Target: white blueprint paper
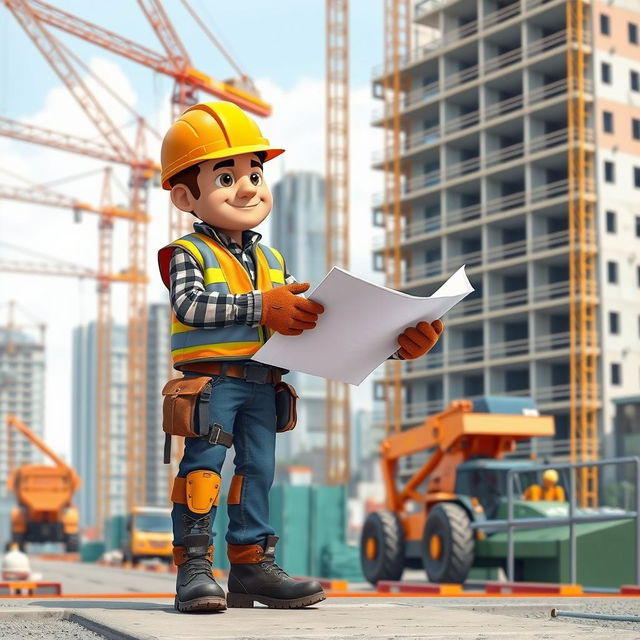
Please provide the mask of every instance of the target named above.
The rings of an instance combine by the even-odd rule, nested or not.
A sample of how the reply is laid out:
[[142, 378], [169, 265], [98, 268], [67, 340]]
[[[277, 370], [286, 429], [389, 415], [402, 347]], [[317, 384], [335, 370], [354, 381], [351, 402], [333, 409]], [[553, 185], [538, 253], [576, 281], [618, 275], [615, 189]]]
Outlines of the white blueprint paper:
[[305, 331], [300, 336], [286, 336], [275, 333], [253, 357], [255, 361], [351, 384], [357, 386], [376, 368], [398, 349], [397, 336], [405, 329], [421, 321], [434, 322], [475, 289], [470, 285], [463, 265], [431, 297], [416, 297], [363, 280], [340, 268], [334, 267], [308, 297], [322, 304], [326, 311], [320, 315], [316, 329]]

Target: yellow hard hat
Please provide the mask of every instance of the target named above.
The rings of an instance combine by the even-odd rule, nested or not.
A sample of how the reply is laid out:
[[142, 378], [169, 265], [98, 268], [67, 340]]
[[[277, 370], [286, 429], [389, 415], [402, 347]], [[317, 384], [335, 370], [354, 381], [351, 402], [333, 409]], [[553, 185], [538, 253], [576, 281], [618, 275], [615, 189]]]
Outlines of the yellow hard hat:
[[266, 161], [284, 153], [284, 149], [273, 148], [261, 132], [255, 121], [246, 114], [240, 107], [229, 101], [200, 103], [189, 107], [169, 129], [163, 140], [161, 152], [161, 182], [164, 189], [170, 189], [169, 179], [181, 171], [193, 165], [206, 160], [259, 151], [267, 152]]
[[559, 478], [558, 472], [554, 469], [546, 469], [543, 474], [543, 481], [548, 482], [552, 484], [556, 484], [558, 482]]

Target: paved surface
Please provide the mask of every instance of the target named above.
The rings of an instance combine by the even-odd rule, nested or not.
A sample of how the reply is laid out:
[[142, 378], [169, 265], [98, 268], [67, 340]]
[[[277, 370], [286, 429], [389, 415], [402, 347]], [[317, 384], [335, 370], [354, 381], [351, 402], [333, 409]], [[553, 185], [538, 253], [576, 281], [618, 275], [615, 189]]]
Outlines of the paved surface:
[[[458, 602], [447, 599], [417, 598], [397, 599], [331, 598], [314, 608], [286, 611], [263, 608], [229, 610], [220, 613], [188, 615], [177, 613], [169, 600], [145, 599], [135, 600], [11, 600], [12, 605], [0, 610], [0, 626], [7, 614], [26, 616], [30, 614], [62, 616], [64, 611], [74, 620], [115, 640], [192, 640], [213, 637], [217, 640], [316, 639], [398, 639], [481, 640], [517, 638], [521, 640], [607, 638], [627, 640], [640, 638], [640, 628], [616, 628], [549, 619], [551, 606], [575, 611], [585, 601], [566, 598], [528, 602], [523, 599]], [[57, 637], [48, 634], [35, 637]]]
[[0, 616], [0, 637], [4, 640], [23, 640], [27, 639], [67, 640], [71, 639], [80, 640], [104, 640], [105, 636], [94, 633], [77, 622], [65, 619], [63, 612], [55, 612], [33, 615], [33, 612], [25, 612], [20, 615], [8, 616], [6, 611], [4, 616]]
[[174, 610], [172, 599], [135, 598], [136, 593], [172, 593], [174, 582], [174, 575], [64, 562], [38, 561], [32, 563], [34, 569], [42, 573], [45, 580], [62, 580], [64, 593], [121, 593], [122, 597], [110, 599], [75, 598], [67, 599], [0, 599], [0, 639], [11, 638], [16, 629], [22, 631], [15, 638], [74, 638], [92, 640], [103, 636], [112, 640], [191, 640], [213, 638], [217, 640], [318, 639], [399, 639], [480, 640], [516, 638], [520, 640], [545, 639], [640, 639], [640, 624], [550, 618], [551, 609], [605, 613], [640, 615], [640, 598], [381, 598], [331, 597], [316, 607], [301, 610], [235, 609], [213, 614], [180, 614]]

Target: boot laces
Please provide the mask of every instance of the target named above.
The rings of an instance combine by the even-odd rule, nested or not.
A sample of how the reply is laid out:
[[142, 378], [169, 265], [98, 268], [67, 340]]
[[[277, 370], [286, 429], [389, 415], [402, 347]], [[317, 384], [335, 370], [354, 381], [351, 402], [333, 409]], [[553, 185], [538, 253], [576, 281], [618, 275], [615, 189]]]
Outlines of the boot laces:
[[188, 558], [185, 564], [186, 575], [188, 579], [187, 582], [191, 581], [195, 577], [202, 574], [212, 577], [211, 564], [206, 556], [197, 556]]
[[[185, 572], [189, 582], [198, 575], [204, 574], [212, 578], [212, 564], [209, 560], [207, 553], [199, 555], [188, 555], [185, 565]], [[184, 528], [188, 535], [199, 534], [205, 534], [209, 535], [210, 529], [210, 515], [208, 514], [196, 519], [188, 514], [183, 514]]]
[[287, 573], [272, 559], [263, 563], [263, 568], [264, 566], [265, 573], [272, 574], [276, 577], [289, 577]]
[[211, 523], [209, 513], [199, 518], [195, 518], [190, 515], [185, 513], [183, 516], [183, 520], [185, 531], [189, 534], [205, 534], [209, 535]]

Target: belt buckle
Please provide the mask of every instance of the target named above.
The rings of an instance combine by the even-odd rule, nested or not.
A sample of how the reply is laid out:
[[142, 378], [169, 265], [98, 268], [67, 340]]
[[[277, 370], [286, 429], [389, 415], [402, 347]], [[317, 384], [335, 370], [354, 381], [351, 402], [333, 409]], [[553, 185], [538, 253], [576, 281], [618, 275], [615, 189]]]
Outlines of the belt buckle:
[[252, 382], [260, 384], [266, 384], [270, 376], [270, 369], [262, 366], [256, 365], [245, 365], [245, 381]]

